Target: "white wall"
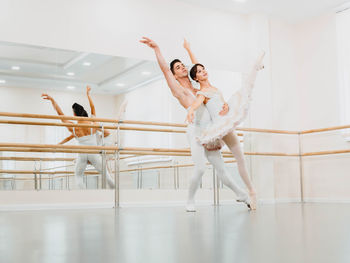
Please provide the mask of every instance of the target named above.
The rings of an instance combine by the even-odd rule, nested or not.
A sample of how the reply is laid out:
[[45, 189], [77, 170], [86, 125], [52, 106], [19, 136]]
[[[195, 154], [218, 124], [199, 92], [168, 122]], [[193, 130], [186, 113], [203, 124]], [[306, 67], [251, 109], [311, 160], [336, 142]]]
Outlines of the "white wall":
[[[336, 31], [335, 14], [327, 14], [296, 25], [291, 25], [279, 20], [271, 20], [270, 24], [271, 32], [271, 48], [274, 128], [298, 130], [335, 126], [340, 124], [337, 55]], [[349, 200], [349, 193], [343, 188], [350, 183], [349, 175], [349, 155], [331, 155], [303, 158], [303, 165], [305, 196], [307, 200], [339, 201]], [[290, 161], [276, 160], [274, 165], [276, 173], [276, 197], [293, 198], [299, 195], [300, 181], [297, 161]], [[312, 152], [341, 149], [348, 149], [349, 145], [340, 131], [311, 134], [302, 136], [302, 152]], [[290, 139], [289, 143], [284, 140], [278, 145], [284, 148], [286, 152], [297, 152], [297, 141]]]
[[304, 129], [328, 126], [333, 126], [339, 124], [339, 119], [337, 75], [337, 55], [336, 32], [335, 14], [330, 14], [312, 20], [296, 27], [297, 35], [296, 47], [298, 51], [297, 55], [298, 63], [298, 74], [301, 105], [301, 115], [302, 113], [301, 126]]
[[[300, 125], [304, 129], [323, 127], [335, 126], [340, 124], [339, 100], [339, 94], [337, 77], [337, 63], [336, 18], [335, 14], [328, 14], [296, 26], [297, 36], [296, 46], [298, 51], [297, 55], [298, 63], [298, 88], [300, 93], [301, 111]], [[330, 155], [305, 158], [304, 163], [305, 197], [311, 199], [342, 200], [349, 199], [350, 195], [342, 187], [349, 184], [350, 180], [348, 176], [349, 166], [349, 155]], [[340, 130], [335, 132], [307, 135], [303, 136], [303, 151], [310, 152], [326, 150], [346, 149], [350, 146], [345, 141]]]
[[339, 123], [338, 95], [337, 82], [336, 34], [335, 19], [335, 14], [328, 14], [300, 24], [292, 25], [280, 20], [270, 20], [271, 36], [272, 82], [274, 111], [274, 128], [297, 130], [336, 125]]
[[278, 129], [295, 130], [300, 129], [300, 95], [298, 87], [297, 69], [298, 65], [296, 57], [297, 52], [295, 43], [296, 39], [296, 33], [294, 27], [286, 22], [280, 20], [270, 19], [271, 66], [272, 70], [271, 79], [272, 84], [273, 118], [274, 128]]

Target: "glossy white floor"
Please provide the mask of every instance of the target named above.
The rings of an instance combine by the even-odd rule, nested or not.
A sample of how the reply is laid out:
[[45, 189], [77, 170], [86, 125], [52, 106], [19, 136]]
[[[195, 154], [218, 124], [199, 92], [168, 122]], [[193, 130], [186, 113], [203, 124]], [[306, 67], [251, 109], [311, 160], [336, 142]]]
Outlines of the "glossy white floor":
[[249, 213], [243, 205], [223, 205], [218, 207], [208, 206], [199, 206], [196, 213], [186, 213], [182, 207], [151, 208], [123, 208], [115, 210], [111, 209], [0, 212], [0, 263], [31, 262], [105, 262], [120, 262], [124, 263], [135, 262], [169, 263], [176, 262], [201, 262], [274, 263], [313, 263], [331, 263], [350, 262], [350, 204], [279, 204], [275, 205], [261, 205], [259, 211]]

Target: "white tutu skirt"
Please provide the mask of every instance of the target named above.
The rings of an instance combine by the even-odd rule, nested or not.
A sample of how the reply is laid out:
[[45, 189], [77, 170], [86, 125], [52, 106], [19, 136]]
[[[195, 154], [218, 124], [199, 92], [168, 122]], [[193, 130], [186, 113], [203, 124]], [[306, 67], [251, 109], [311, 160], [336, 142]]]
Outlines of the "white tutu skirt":
[[[208, 145], [209, 149], [214, 147], [209, 145], [217, 145], [219, 141], [229, 133], [234, 131], [237, 126], [245, 119], [248, 113], [250, 101], [250, 96], [247, 96], [240, 91], [231, 97], [227, 103], [229, 107], [229, 112], [224, 116], [220, 116], [218, 112], [214, 113], [218, 115], [213, 118], [213, 123], [208, 127], [202, 131], [201, 135], [197, 137], [200, 143], [204, 145]], [[217, 103], [219, 107], [215, 106], [215, 108], [222, 108], [223, 103], [218, 103], [215, 99], [211, 100], [207, 104]]]
[[242, 123], [248, 114], [252, 93], [257, 73], [257, 67], [255, 66], [252, 71], [243, 76], [242, 88], [232, 95], [227, 102], [229, 109], [228, 113], [224, 116], [220, 116], [219, 113], [221, 111], [224, 104], [221, 93], [219, 91], [215, 92], [197, 92], [197, 94], [202, 94], [209, 99], [206, 105], [212, 120], [212, 124], [205, 128], [197, 138], [197, 140], [209, 150], [212, 149], [221, 148], [224, 144], [222, 138], [235, 130], [238, 125]]

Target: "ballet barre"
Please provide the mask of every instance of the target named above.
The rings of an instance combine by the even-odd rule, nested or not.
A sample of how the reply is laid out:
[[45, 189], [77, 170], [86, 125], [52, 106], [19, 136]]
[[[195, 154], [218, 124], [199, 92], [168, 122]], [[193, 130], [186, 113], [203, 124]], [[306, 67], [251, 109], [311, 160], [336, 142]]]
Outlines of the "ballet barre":
[[[8, 161], [39, 161], [46, 162], [63, 161], [67, 162], [71, 161], [71, 162], [75, 161], [76, 158], [59, 158], [41, 157], [18, 157], [12, 156], [14, 157], [0, 157], [0, 162], [1, 160]], [[133, 155], [131, 156], [125, 156], [119, 158], [121, 159], [126, 159], [135, 157], [137, 156]]]
[[188, 126], [185, 124], [168, 123], [160, 122], [147, 122], [143, 121], [121, 120], [111, 119], [105, 118], [87, 117], [67, 116], [45, 115], [39, 114], [17, 113], [4, 112], [0, 112], [0, 116], [5, 117], [12, 117], [27, 118], [48, 119], [69, 120], [83, 121], [102, 122], [113, 123], [118, 124], [132, 124], [139, 125], [160, 126], [182, 127], [184, 128]]
[[[187, 124], [174, 123], [158, 122], [143, 121], [125, 120], [120, 120], [104, 118], [88, 117], [66, 116], [47, 115], [39, 114], [17, 113], [4, 112], [0, 112], [0, 117], [8, 117], [29, 118], [46, 119], [67, 120], [86, 121], [111, 123], [118, 124], [132, 124], [137, 125], [160, 126], [164, 126], [177, 127], [186, 128]], [[291, 131], [272, 129], [247, 128], [242, 128], [238, 127], [236, 130], [252, 132], [270, 133], [291, 134], [296, 134], [301, 133], [298, 131]], [[114, 129], [116, 126], [108, 126], [108, 129]], [[80, 127], [78, 126], [72, 126], [75, 127]]]
[[[105, 118], [87, 117], [66, 116], [46, 115], [38, 114], [18, 113], [0, 112], [0, 116], [5, 117], [28, 118], [47, 119], [64, 120], [68, 120], [100, 122], [104, 122], [118, 124], [118, 126], [104, 126], [105, 129], [135, 130], [136, 131], [149, 131], [168, 132], [185, 133], [185, 130], [163, 129], [144, 128], [134, 127], [126, 127], [122, 125], [129, 124], [137, 125], [156, 126], [165, 126], [185, 128], [188, 126], [185, 124], [174, 123], [158, 122], [135, 121], [129, 120], [118, 120]], [[64, 123], [31, 122], [23, 121], [1, 120], [0, 123], [11, 124], [36, 125], [72, 127], [84, 127], [99, 128], [102, 126], [98, 124], [86, 124]], [[254, 132], [263, 133], [290, 134], [299, 134], [299, 131], [291, 131], [272, 129], [246, 128], [236, 127], [238, 131]], [[242, 133], [238, 133], [239, 137], [244, 135]]]
[[63, 161], [73, 161], [76, 159], [74, 158], [59, 158], [41, 157], [0, 157], [0, 160], [9, 161], [41, 161], [46, 162]]
[[[98, 129], [101, 128], [101, 125], [97, 124], [71, 123], [66, 123], [44, 122], [40, 122], [22, 121], [4, 120], [0, 120], [0, 124], [22, 125], [44, 126], [68, 127], [77, 127], [94, 128]], [[159, 132], [180, 133], [186, 133], [186, 130], [166, 129], [144, 128], [139, 127], [121, 126], [120, 127], [114, 126], [103, 126], [104, 129], [120, 130], [137, 131]]]
[[[0, 147], [0, 151], [5, 152], [36, 152], [55, 153], [77, 153], [96, 154], [101, 154], [102, 152], [103, 151], [97, 150], [76, 150], [66, 149], [46, 148], [40, 148], [20, 147]], [[107, 151], [104, 153], [109, 154], [113, 154], [116, 152], [114, 151]]]
[[[38, 121], [10, 120], [5, 119], [0, 120], [0, 124], [19, 125], [34, 125], [64, 127], [79, 127], [100, 128], [121, 131], [164, 132], [182, 134], [186, 133], [186, 124], [159, 122], [153, 122], [111, 119], [105, 118], [95, 118], [68, 116], [61, 116], [21, 113], [16, 113], [0, 112], [0, 116], [8, 118], [26, 118], [39, 119], [62, 120], [89, 121], [96, 122], [91, 124], [77, 123], [42, 122]], [[177, 149], [130, 147], [104, 146], [86, 146], [37, 144], [20, 144], [0, 143], [0, 151], [18, 152], [69, 153], [74, 153], [103, 154], [113, 155], [116, 162], [124, 158], [130, 158], [130, 156], [119, 156], [124, 155], [140, 156], [144, 155], [175, 156], [181, 156], [185, 157], [190, 156], [190, 149]], [[304, 135], [309, 134], [333, 131], [345, 129], [349, 129], [350, 125], [343, 125], [324, 128], [297, 131], [293, 131], [274, 129], [251, 128], [237, 127], [238, 135], [242, 136], [247, 133], [260, 133], [290, 135], [296, 135], [298, 140], [298, 151], [294, 153], [276, 152], [266, 152], [246, 151], [244, 155], [255, 156], [292, 157], [299, 157], [300, 192], [301, 201], [304, 202], [304, 168], [303, 161], [306, 157], [350, 153], [350, 149], [346, 149], [312, 152], [304, 152], [302, 148], [302, 139]], [[35, 159], [32, 157], [13, 159], [13, 157], [3, 157], [0, 160], [29, 161], [52, 161], [48, 159], [40, 158]], [[115, 173], [138, 171], [147, 169], [151, 170], [152, 166], [140, 169], [114, 170]], [[227, 151], [222, 151], [223, 158], [233, 158], [233, 155]], [[171, 128], [143, 127], [145, 126], [162, 126]], [[158, 169], [165, 169], [165, 166], [159, 166]], [[183, 166], [170, 166], [175, 169]], [[71, 157], [70, 160], [65, 160], [61, 159], [61, 161], [73, 161]], [[219, 194], [214, 190], [214, 196]], [[139, 125], [139, 127], [129, 126], [131, 125]], [[100, 123], [108, 123], [104, 126]]]
[[350, 125], [343, 125], [341, 126], [335, 126], [326, 128], [312, 129], [308, 130], [300, 131], [300, 134], [309, 134], [314, 133], [327, 132], [332, 131], [345, 129], [349, 129], [350, 127]]
[[[28, 149], [35, 151], [48, 150], [52, 152], [57, 152], [60, 150], [66, 150], [73, 153], [75, 152], [82, 153], [101, 153], [101, 151], [105, 151], [108, 153], [113, 154], [117, 151], [120, 151], [120, 153], [129, 154], [151, 155], [164, 154], [190, 154], [190, 149], [186, 148], [181, 149], [161, 148], [135, 147], [124, 147], [120, 148], [116, 146], [96, 146], [74, 145], [38, 144], [14, 143], [0, 143], [0, 150], [5, 151], [9, 148], [14, 151], [17, 147], [20, 151], [23, 149]], [[297, 157], [300, 154], [294, 153], [285, 153], [263, 152], [244, 152], [248, 155], [267, 156], [293, 156]], [[227, 156], [232, 156], [231, 152], [227, 151], [223, 151], [223, 154]]]

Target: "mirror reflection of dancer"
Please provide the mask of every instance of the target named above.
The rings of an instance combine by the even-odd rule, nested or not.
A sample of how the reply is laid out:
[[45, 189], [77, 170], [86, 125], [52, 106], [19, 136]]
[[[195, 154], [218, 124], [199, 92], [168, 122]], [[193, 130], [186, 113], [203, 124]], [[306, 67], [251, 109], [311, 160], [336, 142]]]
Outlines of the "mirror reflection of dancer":
[[[91, 163], [100, 174], [103, 174], [104, 171], [106, 175], [107, 182], [110, 188], [114, 188], [114, 182], [108, 171], [106, 169], [105, 165], [103, 165], [101, 155], [97, 154], [87, 154], [79, 153], [76, 160], [75, 171], [75, 177], [76, 183], [80, 189], [84, 188], [83, 179], [84, 172], [88, 163]], [[72, 134], [63, 141], [62, 140], [61, 144], [75, 138], [79, 145], [97, 146], [96, 133], [98, 129], [94, 128], [78, 127], [66, 127]], [[83, 117], [88, 117], [88, 115], [84, 108], [80, 105], [75, 102], [72, 106], [74, 116]], [[42, 94], [43, 99], [51, 101], [53, 107], [56, 111], [58, 115], [65, 116], [63, 112], [59, 106], [53, 98], [47, 94]], [[78, 124], [95, 124], [94, 122], [82, 120], [77, 121]], [[75, 123], [64, 119], [60, 120], [64, 123]]]
[[[97, 143], [98, 146], [116, 146], [117, 142], [117, 135], [116, 133], [112, 133], [108, 130], [104, 129], [97, 129], [96, 135]], [[89, 102], [90, 110], [90, 116], [92, 117], [96, 117], [96, 110], [90, 93], [91, 91], [91, 87], [87, 84], [86, 91], [87, 97]], [[115, 158], [114, 154], [105, 154], [103, 158], [109, 173], [112, 174], [113, 172], [112, 166], [114, 166], [112, 162]], [[121, 120], [124, 118], [125, 110], [126, 112], [127, 101], [123, 101], [123, 102], [120, 107], [118, 113], [116, 117], [117, 120]], [[75, 137], [74, 135], [70, 135], [58, 144], [63, 144], [69, 141]], [[95, 124], [101, 124], [95, 122]], [[89, 161], [88, 164], [92, 164]]]
[[[196, 137], [200, 135], [203, 128], [211, 124], [210, 116], [205, 106], [200, 105], [195, 114], [194, 122], [187, 126], [187, 137], [189, 141], [192, 156], [194, 164], [194, 173], [190, 180], [186, 210], [189, 212], [195, 212], [194, 200], [195, 194], [199, 187], [201, 180], [206, 168], [206, 159], [208, 159], [215, 169], [218, 177], [223, 183], [236, 193], [238, 200], [245, 203], [250, 208], [255, 209], [255, 204], [251, 204], [249, 195], [234, 182], [233, 178], [225, 167], [225, 164], [220, 151], [221, 145], [216, 142], [211, 145], [209, 150], [196, 141]], [[193, 86], [188, 76], [188, 72], [185, 66], [180, 60], [176, 59], [171, 62], [169, 67], [161, 53], [158, 45], [151, 39], [144, 37], [140, 42], [145, 44], [154, 50], [159, 66], [163, 73], [169, 87], [173, 95], [186, 110], [193, 104], [196, 99], [197, 90]], [[224, 115], [227, 113], [228, 109], [227, 105], [224, 105], [221, 110], [221, 114]], [[186, 48], [186, 41], [184, 45]]]
[[[90, 116], [92, 117], [96, 117], [96, 112], [94, 104], [90, 93], [91, 91], [91, 87], [88, 85], [87, 84], [86, 91], [86, 92], [90, 107], [90, 112], [91, 112]], [[109, 130], [103, 130], [103, 137], [104, 145], [108, 146], [113, 145], [114, 145], [112, 136]], [[102, 144], [102, 130], [98, 129], [96, 135], [97, 141], [97, 145], [101, 146]], [[59, 144], [63, 144], [71, 140], [76, 137], [72, 134], [66, 138], [59, 143]]]
[[[210, 83], [208, 79], [208, 73], [203, 65], [197, 62], [187, 42], [185, 47], [189, 54], [193, 64], [195, 64], [190, 71], [191, 78], [200, 84], [200, 91], [197, 92], [195, 100], [188, 111], [187, 120], [191, 124], [195, 117], [195, 112], [204, 104], [208, 110], [213, 124], [202, 130], [201, 134], [196, 139], [203, 145], [209, 144], [219, 139], [225, 143], [235, 157], [240, 175], [247, 187], [250, 195], [252, 208], [256, 208], [256, 193], [245, 166], [244, 156], [241, 149], [240, 144], [235, 128], [245, 119], [248, 112], [252, 91], [254, 87], [256, 77], [258, 71], [264, 68], [262, 63], [265, 53], [260, 55], [248, 73], [243, 76], [242, 88], [232, 95], [226, 104], [221, 92]], [[219, 113], [224, 105], [228, 106], [228, 113], [223, 116]]]

